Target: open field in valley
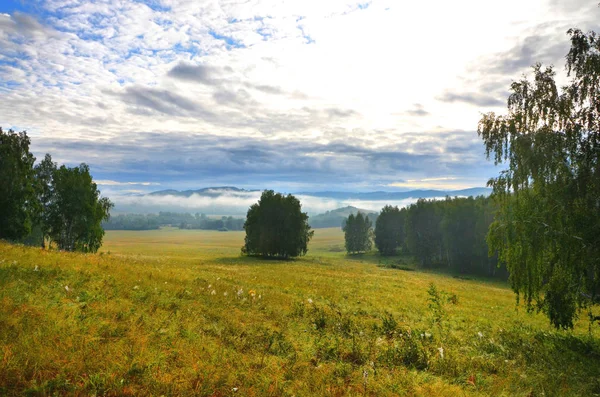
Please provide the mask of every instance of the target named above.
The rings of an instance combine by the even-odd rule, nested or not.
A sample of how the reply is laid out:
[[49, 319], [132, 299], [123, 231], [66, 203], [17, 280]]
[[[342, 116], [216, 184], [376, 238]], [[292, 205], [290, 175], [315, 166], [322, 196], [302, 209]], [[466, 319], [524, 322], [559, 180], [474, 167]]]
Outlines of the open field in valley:
[[[343, 233], [338, 229], [318, 229], [305, 257], [291, 261], [268, 261], [240, 256], [244, 233], [169, 229], [142, 232], [108, 231], [100, 254], [71, 254], [0, 243], [0, 395], [64, 395], [339, 396], [435, 395], [600, 396], [600, 329], [590, 328], [583, 314], [572, 331], [555, 331], [542, 314], [530, 313], [515, 305], [515, 296], [506, 283], [463, 278], [429, 272], [385, 268], [377, 264], [399, 260], [372, 255], [347, 257], [343, 249]], [[433, 282], [437, 291], [428, 293]]]

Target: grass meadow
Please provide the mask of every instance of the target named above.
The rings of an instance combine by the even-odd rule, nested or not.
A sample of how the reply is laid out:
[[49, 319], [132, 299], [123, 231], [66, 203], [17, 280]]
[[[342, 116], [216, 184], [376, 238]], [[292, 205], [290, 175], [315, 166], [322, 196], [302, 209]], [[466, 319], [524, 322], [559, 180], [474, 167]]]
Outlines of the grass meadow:
[[398, 259], [369, 255], [348, 258], [343, 249], [343, 235], [339, 229], [318, 229], [305, 257], [291, 261], [262, 260], [240, 256], [244, 233], [166, 229], [154, 231], [108, 231], [100, 254], [71, 254], [0, 243], [0, 395], [59, 395], [340, 396], [458, 396], [467, 395], [520, 396], [600, 396], [600, 329], [590, 328], [583, 314], [573, 331], [555, 331], [542, 314], [530, 313], [515, 305], [515, 296], [505, 283], [479, 279], [463, 279], [401, 266], [403, 270], [390, 268]]

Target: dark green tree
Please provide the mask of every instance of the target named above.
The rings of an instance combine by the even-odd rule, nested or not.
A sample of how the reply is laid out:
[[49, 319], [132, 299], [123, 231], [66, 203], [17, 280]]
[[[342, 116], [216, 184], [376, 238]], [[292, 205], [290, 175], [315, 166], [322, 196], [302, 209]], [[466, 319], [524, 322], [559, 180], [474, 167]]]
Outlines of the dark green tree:
[[401, 211], [397, 206], [394, 207], [387, 205], [382, 210], [377, 220], [374, 235], [375, 244], [377, 248], [382, 255], [394, 255], [399, 247], [401, 247], [404, 243], [404, 227], [406, 210]]
[[448, 196], [445, 201], [438, 204], [442, 207], [442, 219], [440, 224], [444, 247], [443, 251], [448, 267], [452, 270], [461, 273], [475, 273], [477, 265], [474, 260], [475, 232], [476, 232], [475, 225], [477, 221], [477, 209], [475, 205], [475, 199], [472, 197], [460, 199], [450, 199]]
[[113, 205], [108, 198], [100, 197], [100, 193], [89, 172], [89, 167], [82, 163], [79, 167], [69, 168], [63, 165], [52, 173], [52, 196], [47, 209], [47, 216], [45, 216], [50, 237], [57, 245], [59, 249], [70, 251], [95, 252], [101, 247], [104, 230], [101, 225], [102, 221], [109, 218], [109, 212]]
[[50, 154], [46, 154], [44, 159], [34, 167], [35, 173], [35, 189], [37, 198], [36, 202], [35, 217], [35, 225], [40, 231], [40, 243], [42, 248], [45, 248], [46, 239], [49, 237], [50, 228], [49, 223], [50, 208], [54, 197], [54, 191], [53, 176], [57, 169], [57, 165], [52, 160]]
[[343, 230], [345, 234], [345, 245], [347, 252], [351, 254], [354, 253], [366, 252], [372, 249], [372, 224], [368, 217], [363, 215], [360, 211], [355, 217], [354, 214], [350, 214], [345, 223]]
[[406, 234], [406, 240], [408, 249], [418, 260], [422, 266], [427, 267], [437, 265], [442, 261], [443, 249], [443, 245], [442, 234], [440, 229], [441, 217], [441, 207], [434, 201], [428, 201], [420, 198], [416, 203], [409, 206], [405, 222]]
[[600, 295], [600, 40], [594, 32], [586, 34], [578, 30], [569, 30], [571, 48], [566, 57], [566, 70], [570, 79], [569, 84], [561, 89], [556, 86], [554, 70], [550, 67], [544, 68], [538, 64], [533, 67], [533, 81], [525, 78], [512, 84], [508, 104], [508, 114], [500, 116], [488, 112], [479, 123], [478, 132], [485, 144], [487, 154], [497, 164], [503, 163], [508, 166], [498, 177], [490, 181], [499, 210], [491, 227], [488, 239], [493, 250], [498, 250], [500, 259], [509, 267], [511, 285], [518, 297], [523, 296], [529, 309], [537, 308], [545, 312], [556, 328], [572, 328], [579, 309], [597, 303]]
[[271, 190], [267, 190], [262, 193], [260, 200], [249, 208], [244, 226], [246, 233], [244, 246], [241, 252], [251, 255], [258, 255], [266, 257], [275, 257], [286, 258], [304, 255], [308, 249], [308, 244], [314, 233], [308, 223], [308, 215], [302, 212], [300, 201], [292, 195], [285, 196]]
[[34, 211], [35, 203], [34, 176], [33, 166], [35, 159], [29, 150], [30, 140], [25, 132], [16, 133], [11, 130], [4, 132], [0, 127], [0, 239], [18, 240], [30, 233], [32, 224], [32, 215]]

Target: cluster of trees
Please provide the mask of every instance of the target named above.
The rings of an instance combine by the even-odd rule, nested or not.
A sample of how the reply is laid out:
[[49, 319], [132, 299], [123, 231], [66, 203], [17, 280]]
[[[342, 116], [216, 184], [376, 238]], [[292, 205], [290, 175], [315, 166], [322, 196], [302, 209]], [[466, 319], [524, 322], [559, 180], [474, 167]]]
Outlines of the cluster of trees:
[[103, 223], [103, 227], [107, 230], [152, 230], [160, 228], [162, 226], [169, 226], [178, 227], [182, 229], [218, 230], [222, 231], [233, 230], [243, 230], [244, 219], [224, 216], [220, 218], [213, 218], [209, 217], [205, 214], [195, 213], [197, 214], [166, 212], [160, 212], [157, 214], [120, 214], [112, 217]]
[[314, 234], [308, 223], [308, 214], [301, 212], [301, 205], [298, 199], [290, 194], [286, 196], [271, 190], [267, 190], [262, 193], [260, 200], [249, 208], [244, 226], [246, 232], [245, 243], [241, 252], [250, 255], [259, 255], [265, 257], [289, 258], [304, 255], [308, 249], [308, 243]]
[[25, 242], [45, 247], [46, 241], [53, 242], [61, 250], [89, 252], [96, 252], [101, 245], [104, 232], [101, 226], [102, 221], [109, 218], [109, 212], [113, 205], [108, 198], [100, 197], [100, 193], [89, 172], [89, 167], [85, 164], [70, 168], [63, 165], [58, 167], [49, 154], [38, 164], [34, 166], [35, 158], [29, 151], [30, 140], [25, 132], [16, 133], [11, 130], [4, 132], [0, 127], [0, 184], [2, 188], [0, 196], [0, 239]]
[[507, 274], [504, 268], [498, 268], [498, 261], [495, 255], [490, 257], [486, 236], [494, 215], [494, 205], [491, 199], [482, 196], [475, 198], [446, 198], [446, 200], [429, 200], [421, 199], [406, 208], [387, 206], [383, 208], [377, 219], [374, 233], [371, 232], [371, 222], [361, 214], [349, 217], [344, 228], [347, 253], [365, 252], [371, 249], [371, 235], [373, 234], [376, 247], [381, 255], [410, 254], [424, 267], [429, 268], [433, 267], [444, 268], [456, 273], [492, 276], [506, 278]]
[[394, 255], [399, 247], [403, 247], [404, 243], [404, 225], [406, 217], [406, 208], [399, 209], [397, 206], [394, 207], [387, 205], [382, 210], [376, 221], [376, 227], [374, 235], [375, 239], [375, 244], [377, 248], [382, 255]]
[[372, 223], [369, 219], [369, 217], [364, 215], [359, 211], [356, 216], [354, 214], [350, 214], [343, 225], [343, 229], [345, 237], [345, 248], [348, 253], [352, 254], [370, 251], [372, 247]]
[[499, 268], [496, 255], [489, 256], [490, 252], [486, 239], [489, 226], [493, 222], [494, 212], [494, 202], [489, 198], [480, 196], [476, 198], [446, 198], [446, 200], [420, 200], [408, 207], [405, 212], [404, 235], [404, 243], [408, 251], [425, 267], [443, 267], [454, 272], [465, 274], [473, 274], [506, 278], [507, 274], [504, 268]]

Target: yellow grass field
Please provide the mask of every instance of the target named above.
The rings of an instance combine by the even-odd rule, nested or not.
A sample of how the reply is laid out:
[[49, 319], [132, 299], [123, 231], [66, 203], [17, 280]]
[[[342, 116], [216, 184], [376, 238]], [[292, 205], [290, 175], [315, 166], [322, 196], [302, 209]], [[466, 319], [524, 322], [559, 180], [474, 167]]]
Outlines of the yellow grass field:
[[[600, 396], [600, 331], [597, 326], [590, 331], [584, 313], [573, 331], [555, 331], [542, 314], [530, 313], [515, 305], [515, 296], [505, 283], [482, 280], [466, 280], [429, 272], [391, 269], [377, 266], [380, 261], [395, 261], [375, 254], [348, 258], [343, 250], [343, 235], [339, 229], [318, 229], [305, 257], [291, 261], [264, 260], [239, 256], [244, 233], [166, 229], [154, 231], [108, 231], [100, 254], [71, 254], [0, 243], [0, 395], [43, 395], [328, 396], [457, 396], [466, 395], [523, 396]], [[427, 292], [433, 282], [439, 293]], [[437, 296], [439, 305], [430, 300]]]

